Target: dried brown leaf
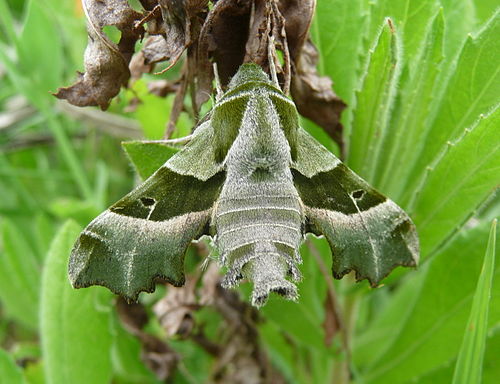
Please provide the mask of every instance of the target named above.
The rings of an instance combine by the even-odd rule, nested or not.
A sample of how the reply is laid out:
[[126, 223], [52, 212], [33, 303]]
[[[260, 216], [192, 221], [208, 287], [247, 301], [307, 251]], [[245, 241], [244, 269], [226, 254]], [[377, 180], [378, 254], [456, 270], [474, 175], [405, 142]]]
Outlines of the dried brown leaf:
[[169, 336], [177, 335], [185, 337], [189, 335], [193, 329], [194, 323], [192, 312], [198, 308], [195, 292], [197, 282], [197, 278], [193, 277], [188, 277], [186, 284], [182, 287], [177, 287], [169, 286], [167, 294], [165, 297], [156, 303], [153, 309], [161, 324]]
[[139, 0], [143, 8], [148, 11], [152, 11], [158, 4], [158, 0]]
[[153, 372], [159, 380], [164, 380], [171, 379], [175, 372], [180, 359], [179, 355], [165, 343], [156, 337], [143, 332], [140, 338], [143, 348], [141, 352], [141, 358], [149, 369]]
[[174, 65], [178, 61], [185, 49], [189, 47], [198, 37], [198, 32], [201, 27], [196, 26], [203, 20], [202, 15], [205, 13], [208, 6], [208, 0], [159, 0], [159, 4], [164, 22], [165, 33], [164, 33], [166, 44], [162, 45], [164, 58], [170, 61], [169, 65], [167, 69]]
[[291, 92], [299, 113], [313, 121], [324, 129], [339, 145], [343, 153], [342, 126], [340, 122], [340, 115], [346, 105], [333, 91], [331, 78], [324, 76], [320, 76], [317, 71], [316, 66], [318, 59], [318, 52], [310, 39], [307, 39], [295, 64], [295, 74], [292, 78]]
[[116, 305], [118, 315], [123, 325], [127, 331], [138, 338], [141, 343], [141, 359], [151, 371], [155, 373], [156, 377], [160, 380], [166, 380], [172, 377], [180, 360], [180, 356], [164, 342], [156, 337], [143, 331], [143, 329], [148, 321], [148, 315], [143, 305], [139, 303], [128, 303], [124, 298], [118, 298]]
[[213, 75], [210, 59], [213, 59], [217, 63], [219, 76], [223, 85], [227, 84], [242, 63], [245, 55], [245, 47], [248, 38], [250, 15], [252, 1], [234, 0], [219, 0], [214, 6], [208, 15], [201, 31], [198, 50], [198, 58], [199, 62], [197, 74], [199, 76], [198, 83], [198, 96], [200, 100], [207, 99], [207, 94], [211, 94]]
[[149, 64], [153, 64], [167, 60], [171, 57], [169, 53], [169, 49], [167, 41], [162, 35], [156, 35], [148, 37], [143, 46], [142, 50], [144, 57], [145, 63]]
[[258, 64], [263, 67], [267, 66], [268, 54], [268, 42], [272, 29], [273, 8], [271, 2], [263, 0], [255, 0], [251, 12], [249, 31], [245, 49], [245, 62], [253, 62]]
[[288, 47], [292, 60], [296, 61], [300, 53], [308, 35], [308, 31], [310, 27], [315, 8], [316, 2], [315, 0], [279, 0], [277, 5], [282, 16], [286, 21], [285, 26]]
[[[79, 106], [99, 106], [103, 109], [107, 108], [111, 99], [117, 95], [122, 85], [126, 85], [130, 75], [128, 64], [134, 51], [135, 42], [141, 35], [141, 30], [135, 30], [135, 21], [141, 19], [142, 15], [131, 8], [126, 0], [83, 0], [83, 5], [87, 20], [87, 27], [89, 40], [84, 57], [85, 73], [79, 73], [77, 82], [72, 86], [59, 89], [55, 96], [61, 99], [66, 99], [72, 104]], [[103, 32], [104, 26], [113, 26], [119, 29], [122, 34], [118, 44], [113, 43]]]
[[129, 69], [131, 74], [130, 80], [131, 84], [141, 78], [144, 73], [151, 73], [153, 65], [146, 62], [143, 51], [138, 51], [132, 58], [129, 65]]
[[324, 338], [324, 342], [327, 347], [330, 347], [335, 337], [340, 330], [341, 326], [341, 323], [337, 312], [337, 308], [335, 307], [336, 301], [333, 296], [334, 292], [331, 290], [327, 290], [327, 294], [324, 305], [325, 311], [325, 318], [322, 324], [325, 334]]
[[180, 57], [182, 53], [186, 48], [189, 40], [189, 19], [186, 14], [185, 3], [183, 0], [159, 0], [159, 4], [164, 22], [165, 33], [164, 44], [160, 44], [163, 51], [162, 53], [165, 59], [157, 61], [169, 60], [171, 61], [170, 65], [174, 65]]
[[176, 93], [180, 86], [180, 81], [173, 82], [164, 79], [160, 80], [151, 81], [148, 85], [148, 92], [159, 97], [165, 97], [172, 93]]

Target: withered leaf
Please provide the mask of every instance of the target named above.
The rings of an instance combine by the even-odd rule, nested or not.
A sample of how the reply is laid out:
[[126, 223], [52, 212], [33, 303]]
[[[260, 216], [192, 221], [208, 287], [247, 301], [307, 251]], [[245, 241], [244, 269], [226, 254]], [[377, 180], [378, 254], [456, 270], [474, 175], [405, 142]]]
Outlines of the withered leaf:
[[198, 49], [198, 59], [200, 63], [198, 76], [199, 76], [198, 84], [199, 88], [198, 92], [203, 94], [210, 93], [212, 86], [213, 75], [210, 60], [211, 57], [218, 65], [218, 70], [221, 81], [223, 85], [227, 84], [229, 80], [236, 72], [243, 61], [245, 54], [245, 46], [247, 42], [252, 1], [219, 0], [215, 5], [208, 15], [201, 31]]
[[171, 49], [168, 45], [167, 41], [164, 37], [160, 35], [150, 37], [146, 40], [142, 49], [144, 60], [146, 64], [152, 64], [168, 60], [173, 54], [169, 52]]
[[315, 0], [280, 0], [278, 3], [278, 7], [282, 17], [286, 20], [285, 25], [286, 34], [288, 46], [292, 60], [295, 60], [299, 56], [305, 41], [308, 35], [308, 31], [311, 24], [316, 2]]
[[118, 315], [125, 329], [139, 340], [141, 344], [141, 359], [156, 376], [160, 380], [165, 380], [171, 378], [174, 374], [181, 357], [167, 344], [155, 336], [147, 333], [143, 330], [148, 321], [148, 314], [144, 306], [138, 303], [128, 303], [123, 298], [119, 298], [116, 303], [116, 307]]
[[161, 324], [168, 336], [180, 335], [181, 336], [188, 336], [193, 329], [194, 323], [192, 312], [198, 308], [195, 292], [197, 281], [197, 277], [189, 277], [183, 287], [169, 287], [168, 291], [165, 297], [156, 303], [153, 309]]
[[[128, 65], [134, 51], [135, 42], [141, 35], [141, 30], [135, 30], [135, 21], [141, 19], [142, 15], [131, 8], [126, 0], [83, 0], [83, 6], [87, 19], [88, 43], [84, 57], [85, 73], [78, 73], [78, 81], [70, 87], [60, 88], [55, 96], [61, 99], [66, 99], [72, 104], [79, 106], [99, 106], [103, 109], [107, 108], [111, 99], [118, 94], [121, 86], [126, 84], [130, 76]], [[103, 32], [104, 26], [114, 26], [122, 33], [118, 45], [111, 41]]]
[[171, 66], [176, 63], [187, 45], [189, 29], [188, 25], [189, 21], [186, 15], [186, 11], [184, 7], [184, 0], [159, 0], [159, 4], [162, 14], [164, 22], [165, 34], [164, 43], [160, 45], [163, 50], [164, 59], [171, 59], [170, 67]]
[[141, 50], [134, 55], [130, 61], [129, 68], [131, 75], [130, 81], [132, 83], [136, 81], [141, 78], [144, 73], [149, 73], [152, 71], [153, 65], [146, 62], [145, 56], [143, 51]]
[[323, 128], [339, 145], [343, 154], [343, 149], [342, 126], [340, 122], [340, 115], [346, 105], [333, 91], [332, 86], [332, 80], [328, 77], [319, 75], [316, 68], [318, 57], [318, 52], [310, 39], [307, 39], [303, 46], [295, 64], [295, 76], [292, 76], [291, 93], [300, 114], [310, 119]]
[[[208, 4], [208, 0], [159, 0], [159, 4], [164, 22], [164, 41], [166, 42], [157, 48], [162, 50], [163, 60], [156, 61], [170, 60], [168, 69], [177, 62], [186, 48], [197, 38], [197, 31], [200, 29], [192, 26], [197, 23], [198, 16], [206, 11]], [[160, 58], [161, 54], [157, 52], [155, 57]]]
[[248, 36], [244, 61], [257, 63], [261, 66], [267, 65], [268, 53], [268, 41], [272, 28], [272, 13], [273, 11], [272, 2], [261, 0], [255, 0], [254, 5], [252, 9]]
[[331, 290], [327, 290], [327, 295], [324, 302], [325, 316], [322, 326], [324, 331], [324, 342], [327, 347], [329, 347], [332, 345], [334, 338], [340, 330], [341, 324], [339, 316], [335, 307], [335, 299], [332, 297], [333, 293]]
[[[300, 113], [319, 125], [342, 147], [342, 127], [339, 120], [345, 105], [333, 92], [331, 79], [318, 75], [316, 68], [318, 53], [308, 37], [308, 32], [315, 6], [315, 0], [247, 0], [223, 0], [213, 1], [213, 7], [209, 9], [207, 0], [139, 0], [146, 12], [142, 15], [131, 8], [126, 0], [83, 0], [88, 22], [89, 43], [85, 55], [85, 73], [79, 73], [77, 82], [72, 86], [59, 89], [56, 96], [79, 106], [98, 105], [103, 109], [107, 108], [111, 98], [118, 94], [120, 87], [128, 82], [132, 70], [134, 81], [144, 73], [151, 72], [155, 63], [169, 61], [168, 69], [179, 60], [183, 52], [187, 50], [186, 59], [179, 78], [172, 82], [176, 88], [166, 87], [162, 94], [176, 91], [174, 106], [166, 131], [166, 139], [172, 133], [178, 116], [183, 109], [186, 94], [191, 93], [193, 115], [197, 120], [200, 107], [212, 94], [213, 73], [212, 62], [216, 62], [222, 86], [226, 85], [243, 62], [255, 62], [269, 72], [269, 58], [274, 61], [283, 91], [288, 94], [289, 87]], [[142, 51], [136, 55], [128, 68], [136, 40], [141, 37], [146, 25], [149, 36]], [[103, 32], [104, 26], [114, 26], [120, 30], [121, 38], [118, 44], [113, 43]], [[283, 53], [281, 63], [273, 49], [279, 49]]]

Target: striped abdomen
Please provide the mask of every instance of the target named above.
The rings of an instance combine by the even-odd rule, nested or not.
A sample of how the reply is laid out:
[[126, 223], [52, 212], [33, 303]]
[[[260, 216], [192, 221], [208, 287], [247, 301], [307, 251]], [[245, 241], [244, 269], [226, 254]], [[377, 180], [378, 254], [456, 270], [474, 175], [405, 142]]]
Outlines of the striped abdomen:
[[280, 182], [252, 182], [248, 180], [240, 180], [225, 185], [218, 202], [214, 215], [217, 233], [216, 242], [222, 257], [222, 263], [230, 268], [224, 280], [224, 286], [234, 286], [241, 278], [246, 277], [254, 282], [254, 300], [257, 305], [266, 299], [271, 290], [292, 298], [296, 296], [296, 286], [285, 279], [290, 275], [295, 281], [301, 277], [296, 265], [301, 260], [297, 250], [302, 240], [302, 229], [303, 213], [299, 197], [291, 180], [287, 179]]

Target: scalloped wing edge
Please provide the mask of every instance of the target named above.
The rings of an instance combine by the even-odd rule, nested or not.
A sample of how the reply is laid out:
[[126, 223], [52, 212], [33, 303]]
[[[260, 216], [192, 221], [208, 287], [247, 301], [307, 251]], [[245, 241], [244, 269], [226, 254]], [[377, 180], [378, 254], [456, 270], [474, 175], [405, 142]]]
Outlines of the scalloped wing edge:
[[95, 285], [105, 286], [116, 294], [124, 297], [129, 301], [136, 301], [140, 292], [153, 292], [158, 278], [177, 286], [184, 285], [184, 255], [191, 241], [202, 236], [210, 219], [211, 209], [177, 216], [165, 221], [154, 221], [122, 215], [107, 210], [90, 223], [82, 232], [75, 244], [70, 257], [69, 268], [70, 281], [75, 289]]

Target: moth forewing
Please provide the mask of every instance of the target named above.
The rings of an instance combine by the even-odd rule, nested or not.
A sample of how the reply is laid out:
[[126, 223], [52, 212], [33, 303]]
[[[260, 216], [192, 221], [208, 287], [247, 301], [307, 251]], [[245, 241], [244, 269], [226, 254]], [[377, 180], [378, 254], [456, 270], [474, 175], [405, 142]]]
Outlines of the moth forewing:
[[204, 182], [194, 177], [177, 174], [164, 165], [143, 183], [91, 222], [80, 235], [74, 246], [70, 257], [69, 268], [70, 280], [75, 288], [86, 287], [92, 285], [102, 285], [131, 301], [136, 300], [140, 291], [153, 292], [156, 280], [163, 280], [177, 286], [184, 285], [184, 254], [191, 241], [206, 233], [213, 205], [219, 193], [224, 177], [224, 173], [219, 173]]

